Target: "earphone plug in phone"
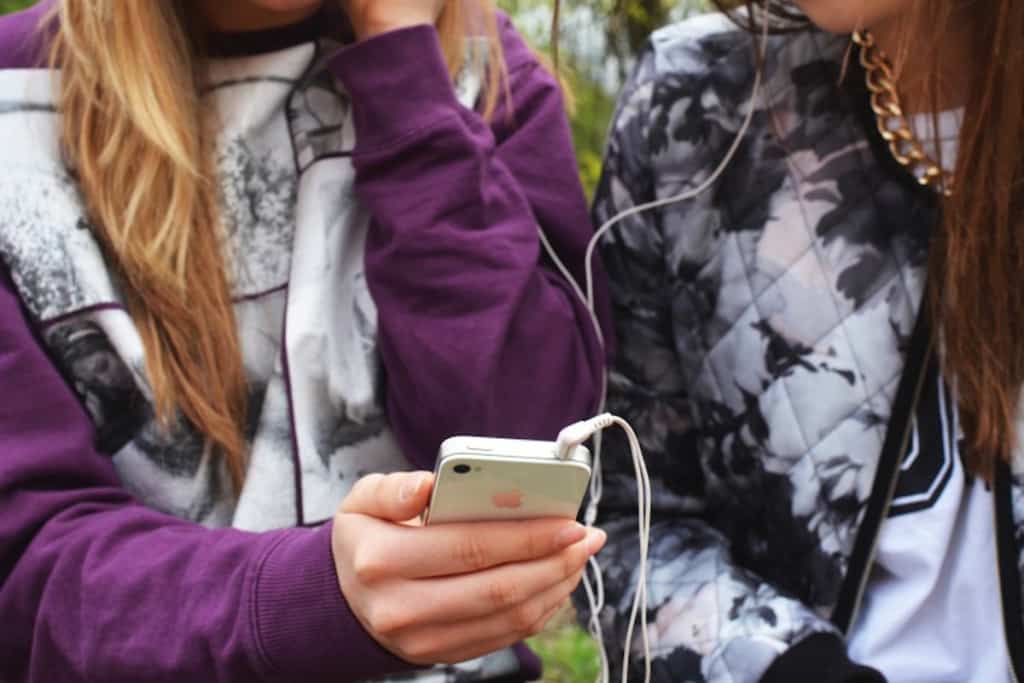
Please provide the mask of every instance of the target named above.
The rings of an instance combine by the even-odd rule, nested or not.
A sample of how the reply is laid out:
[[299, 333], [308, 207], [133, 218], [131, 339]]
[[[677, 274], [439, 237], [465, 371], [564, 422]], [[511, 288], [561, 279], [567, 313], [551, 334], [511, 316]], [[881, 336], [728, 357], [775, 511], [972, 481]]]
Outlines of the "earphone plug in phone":
[[[641, 636], [644, 655], [645, 683], [650, 681], [651, 667], [647, 620], [647, 600], [646, 581], [651, 512], [651, 493], [650, 482], [638, 437], [627, 421], [611, 413], [604, 413], [592, 418], [572, 424], [561, 430], [556, 440], [558, 457], [564, 459], [569, 458], [574, 449], [589, 440], [598, 436], [601, 431], [616, 425], [625, 431], [628, 440], [638, 487], [638, 532], [640, 548], [640, 560], [637, 569], [637, 586], [632, 606], [625, 639], [622, 672], [622, 682], [627, 682], [633, 632], [639, 615], [641, 623]], [[589, 629], [598, 646], [601, 660], [600, 683], [609, 683], [608, 662], [600, 620], [600, 613], [604, 606], [604, 594], [600, 568], [596, 560], [591, 558], [589, 564], [594, 576], [593, 585], [588, 575], [584, 574], [583, 582], [590, 609]], [[593, 526], [597, 506], [592, 504], [589, 508], [586, 521], [588, 526]]]

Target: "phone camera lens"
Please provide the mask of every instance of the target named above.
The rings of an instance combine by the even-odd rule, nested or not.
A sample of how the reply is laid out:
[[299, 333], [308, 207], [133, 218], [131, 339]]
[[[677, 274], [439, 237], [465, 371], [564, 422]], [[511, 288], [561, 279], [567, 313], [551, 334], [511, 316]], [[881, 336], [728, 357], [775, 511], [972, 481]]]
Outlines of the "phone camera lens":
[[453, 467], [453, 471], [458, 474], [462, 475], [463, 474], [468, 474], [471, 470], [471, 466], [464, 464], [458, 464]]

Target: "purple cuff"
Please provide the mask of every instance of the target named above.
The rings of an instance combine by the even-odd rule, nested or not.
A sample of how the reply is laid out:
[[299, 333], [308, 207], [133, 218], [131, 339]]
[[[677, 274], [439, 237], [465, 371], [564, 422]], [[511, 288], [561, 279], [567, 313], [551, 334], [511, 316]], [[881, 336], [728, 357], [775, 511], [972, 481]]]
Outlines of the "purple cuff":
[[543, 665], [541, 660], [526, 644], [521, 642], [513, 646], [520, 663], [520, 673], [525, 681], [540, 681], [543, 673]]
[[416, 668], [386, 651], [362, 627], [350, 609], [340, 589], [335, 571], [331, 548], [331, 523], [313, 529], [294, 529], [282, 534], [281, 540], [272, 546], [259, 564], [253, 585], [251, 609], [260, 654], [272, 673], [286, 675], [293, 681], [304, 675], [314, 680], [354, 681]]
[[346, 88], [353, 103], [358, 150], [384, 147], [408, 134], [422, 130], [456, 112], [460, 108], [435, 27], [421, 25], [385, 33], [341, 49], [330, 61], [330, 69]]

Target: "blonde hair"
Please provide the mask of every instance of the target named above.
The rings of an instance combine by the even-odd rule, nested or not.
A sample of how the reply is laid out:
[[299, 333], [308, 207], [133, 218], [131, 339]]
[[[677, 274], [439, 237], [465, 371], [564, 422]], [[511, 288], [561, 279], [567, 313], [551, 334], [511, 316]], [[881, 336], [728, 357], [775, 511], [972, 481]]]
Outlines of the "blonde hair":
[[[119, 280], [124, 301], [144, 344], [148, 378], [158, 421], [168, 429], [182, 416], [206, 437], [208, 446], [222, 454], [237, 491], [244, 477], [247, 446], [243, 430], [247, 413], [247, 383], [221, 246], [224, 235], [218, 214], [218, 191], [210, 133], [204, 129], [200, 98], [203, 62], [196, 28], [199, 24], [187, 1], [60, 0], [51, 19], [57, 24], [50, 62], [61, 72], [58, 95], [62, 149], [76, 175], [94, 233]], [[436, 25], [452, 78], [465, 67], [467, 35], [484, 35], [490, 39], [483, 110], [490, 117], [504, 86], [505, 70], [494, 7], [486, 0], [448, 0]]]

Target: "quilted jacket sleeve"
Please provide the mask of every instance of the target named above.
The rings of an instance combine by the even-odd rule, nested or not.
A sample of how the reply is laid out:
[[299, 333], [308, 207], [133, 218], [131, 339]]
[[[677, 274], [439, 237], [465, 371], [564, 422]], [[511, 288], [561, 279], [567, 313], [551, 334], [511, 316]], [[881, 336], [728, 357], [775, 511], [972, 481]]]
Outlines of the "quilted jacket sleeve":
[[[678, 240], [699, 239], [696, 228], [688, 234], [685, 205], [671, 211], [671, 224], [662, 212], [649, 211], [619, 223], [606, 237], [601, 248], [611, 279], [613, 312], [620, 346], [610, 379], [609, 409], [627, 419], [640, 435], [652, 481], [654, 510], [649, 558], [649, 628], [653, 657], [653, 682], [745, 683], [776, 680], [879, 681], [878, 673], [851, 664], [836, 630], [805, 605], [734, 563], [726, 538], [713, 527], [702, 490], [705, 476], [687, 397], [688, 377], [700, 359], [687, 357], [682, 337], [699, 333], [702, 323], [687, 312], [703, 308], [689, 297], [712, 297], [716, 293], [699, 291], [692, 273], [666, 267]], [[664, 135], [663, 108], [651, 104], [662, 86], [651, 51], [641, 61], [621, 99], [611, 133], [604, 173], [595, 204], [597, 225], [631, 207], [696, 185], [708, 177], [724, 152], [713, 141], [694, 147], [692, 159], [664, 159], [651, 136]], [[622, 662], [622, 644], [636, 583], [639, 554], [634, 479], [626, 443], [610, 432], [604, 457], [605, 489], [598, 522], [609, 534], [609, 543], [600, 556], [607, 595], [602, 621], [613, 670]], [[642, 680], [639, 638], [634, 637], [631, 671], [632, 680]], [[689, 175], [674, 182], [667, 174]], [[577, 600], [584, 616], [588, 608]]]

